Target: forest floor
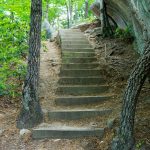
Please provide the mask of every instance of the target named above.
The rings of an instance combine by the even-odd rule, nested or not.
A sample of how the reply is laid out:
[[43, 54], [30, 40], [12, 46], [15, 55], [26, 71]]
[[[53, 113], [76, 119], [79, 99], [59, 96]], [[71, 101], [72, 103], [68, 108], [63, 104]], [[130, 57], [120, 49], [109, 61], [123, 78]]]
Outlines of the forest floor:
[[[26, 138], [21, 137], [19, 131], [16, 127], [16, 119], [19, 112], [19, 107], [16, 105], [2, 103], [0, 103], [0, 150], [107, 150], [110, 144], [112, 137], [114, 134], [114, 129], [107, 131], [105, 137], [100, 140], [96, 138], [84, 138], [76, 140], [44, 139], [46, 140], [32, 140], [31, 135]], [[90, 38], [91, 43], [95, 48], [98, 60], [100, 63], [100, 67], [103, 68], [103, 72], [105, 75], [107, 81], [111, 88], [111, 92], [117, 95], [115, 98], [115, 103], [111, 105], [116, 108], [119, 114], [122, 102], [121, 100], [124, 88], [125, 88], [130, 72], [139, 56], [134, 52], [132, 44], [126, 41], [119, 39], [103, 39], [99, 38]], [[55, 97], [55, 93], [57, 86], [58, 77], [61, 60], [60, 52], [59, 48], [55, 42], [49, 42], [47, 41], [42, 43], [46, 46], [41, 52], [41, 58], [40, 81], [40, 98], [43, 109], [52, 109], [53, 105], [53, 101]], [[135, 136], [137, 143], [149, 145], [150, 143], [150, 117], [149, 119], [150, 111], [149, 107], [150, 103], [150, 86], [147, 80], [143, 88], [138, 102], [135, 121]], [[114, 128], [118, 126], [118, 118], [116, 118]], [[5, 98], [0, 97], [0, 101]]]

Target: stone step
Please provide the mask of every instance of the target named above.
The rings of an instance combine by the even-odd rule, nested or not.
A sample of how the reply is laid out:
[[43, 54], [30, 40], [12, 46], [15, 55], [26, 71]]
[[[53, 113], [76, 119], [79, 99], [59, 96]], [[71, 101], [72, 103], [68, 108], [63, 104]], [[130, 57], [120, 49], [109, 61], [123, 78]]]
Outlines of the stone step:
[[71, 106], [82, 105], [86, 105], [98, 103], [102, 103], [106, 101], [110, 100], [111, 96], [74, 96], [72, 97], [57, 97], [55, 100], [55, 104], [61, 106]]
[[81, 58], [75, 57], [77, 58], [73, 57], [62, 57], [62, 63], [87, 63], [96, 62], [97, 60], [97, 58], [95, 57], [79, 57]]
[[63, 51], [62, 53], [62, 57], [95, 57], [95, 53], [93, 52], [70, 52], [66, 51], [68, 52]]
[[81, 44], [77, 45], [73, 44], [73, 45], [66, 44], [62, 44], [61, 47], [62, 49], [71, 48], [75, 48], [73, 49], [77, 48], [76, 49], [88, 48], [92, 48], [92, 46], [88, 44], [83, 44], [85, 45]]
[[62, 35], [61, 38], [61, 40], [69, 39], [72, 40], [81, 39], [85, 39], [87, 38], [83, 35], [69, 35], [65, 34], [67, 35]]
[[48, 117], [51, 121], [52, 119], [57, 120], [76, 120], [81, 119], [86, 117], [87, 118], [99, 116], [108, 115], [113, 111], [110, 109], [103, 109], [99, 110], [93, 109], [83, 109], [81, 110], [65, 110], [49, 111], [48, 113]]
[[59, 30], [59, 33], [73, 33], [71, 32], [75, 33], [79, 33], [78, 32], [82, 33], [80, 29], [63, 29]]
[[61, 86], [62, 84], [73, 85], [95, 85], [104, 84], [105, 82], [104, 78], [96, 77], [61, 77], [58, 82]]
[[104, 134], [104, 129], [102, 128], [97, 128], [81, 127], [76, 127], [61, 125], [45, 124], [41, 124], [40, 126], [34, 129], [33, 128], [32, 134], [32, 138], [35, 139], [73, 139], [85, 137], [95, 137], [102, 138]]
[[81, 30], [76, 31], [78, 30], [75, 31], [71, 30], [73, 31], [70, 30], [68, 31], [62, 31], [58, 32], [62, 35], [63, 34], [84, 34], [84, 32], [79, 31]]
[[96, 76], [100, 77], [102, 75], [101, 70], [98, 70], [94, 69], [96, 70], [92, 69], [93, 70], [89, 69], [84, 69], [72, 70], [74, 69], [67, 70], [63, 70], [61, 69], [59, 76], [62, 77], [96, 77]]
[[94, 49], [92, 48], [77, 48], [79, 49], [71, 48], [64, 48], [66, 49], [62, 49], [62, 53], [63, 51], [76, 52], [94, 52]]
[[62, 69], [93, 69], [99, 67], [99, 64], [97, 63], [83, 63], [85, 64], [81, 63], [72, 63], [68, 64], [67, 62], [67, 64], [63, 63], [61, 66]]
[[60, 31], [59, 33], [61, 36], [65, 34], [72, 35], [80, 34], [84, 35], [84, 33], [80, 31], [75, 31], [77, 32], [71, 31]]
[[84, 86], [86, 85], [79, 86], [81, 85], [71, 86], [71, 85], [69, 86], [59, 86], [57, 89], [56, 93], [59, 95], [72, 95], [76, 96], [83, 95], [95, 95], [99, 94], [97, 95], [108, 92], [109, 87], [104, 85], [94, 85], [86, 86], [88, 85]]
[[87, 37], [72, 37], [68, 36], [68, 38], [66, 35], [65, 37], [61, 37], [61, 41], [65, 40], [74, 41], [78, 40], [79, 41], [87, 41], [89, 40], [85, 38]]
[[86, 39], [87, 40], [84, 39], [82, 40], [73, 40], [75, 41], [67, 40], [62, 40], [61, 43], [64, 44], [62, 43], [70, 45], [74, 44], [78, 44], [76, 45], [81, 44], [89, 44], [88, 40]]
[[61, 35], [61, 37], [68, 36], [68, 37], [73, 36], [71, 37], [78, 36], [82, 36], [86, 37], [85, 34], [84, 34], [81, 32], [63, 32], [59, 35]]

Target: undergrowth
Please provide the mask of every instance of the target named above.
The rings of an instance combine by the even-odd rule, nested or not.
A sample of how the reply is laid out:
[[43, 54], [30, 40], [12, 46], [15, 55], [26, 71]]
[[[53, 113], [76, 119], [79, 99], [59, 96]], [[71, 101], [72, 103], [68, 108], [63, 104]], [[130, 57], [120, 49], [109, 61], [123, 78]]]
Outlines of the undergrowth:
[[1, 34], [0, 41], [0, 96], [7, 95], [14, 97], [18, 95], [19, 95], [19, 91], [16, 89], [20, 88], [20, 85], [24, 79], [24, 78], [26, 71], [26, 61], [28, 45], [28, 40], [27, 42], [28, 36], [29, 26], [27, 22], [20, 19], [17, 15], [11, 14], [1, 10], [0, 13], [0, 36]]

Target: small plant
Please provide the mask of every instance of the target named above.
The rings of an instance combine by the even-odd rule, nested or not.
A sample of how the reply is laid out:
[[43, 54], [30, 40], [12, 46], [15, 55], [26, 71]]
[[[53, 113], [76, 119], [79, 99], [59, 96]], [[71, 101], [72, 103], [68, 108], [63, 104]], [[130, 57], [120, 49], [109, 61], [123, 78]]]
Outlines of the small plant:
[[118, 38], [122, 39], [127, 40], [133, 41], [134, 39], [132, 33], [131, 27], [129, 26], [124, 29], [120, 28], [117, 28], [115, 31], [115, 37]]
[[140, 141], [136, 144], [136, 148], [139, 150], [141, 149], [141, 147], [146, 143], [144, 142], [146, 141], [142, 140]]

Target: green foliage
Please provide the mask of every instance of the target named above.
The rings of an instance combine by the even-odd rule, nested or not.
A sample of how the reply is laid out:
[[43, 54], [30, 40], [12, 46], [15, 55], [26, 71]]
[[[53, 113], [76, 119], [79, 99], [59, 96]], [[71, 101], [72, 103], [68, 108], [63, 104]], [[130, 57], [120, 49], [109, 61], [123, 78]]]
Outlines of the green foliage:
[[145, 143], [145, 141], [143, 140], [141, 140], [136, 144], [136, 148], [139, 150], [141, 149], [141, 148]]
[[[27, 54], [28, 45], [27, 41], [28, 41], [29, 21], [29, 13], [27, 10], [27, 6], [31, 6], [29, 5], [25, 6], [26, 2], [24, 5], [25, 7], [22, 6], [20, 2], [13, 4], [14, 0], [10, 1], [5, 0], [5, 4], [1, 5], [2, 6], [0, 10], [0, 36], [1, 34], [0, 41], [0, 95], [9, 95], [14, 97], [14, 96], [18, 95], [18, 90], [17, 90], [20, 86], [21, 81], [24, 79], [24, 76], [26, 72], [26, 65], [25, 61]], [[26, 12], [24, 11], [22, 10], [26, 10]]]
[[[28, 50], [28, 38], [29, 32], [30, 14], [30, 10], [31, 0], [0, 0], [0, 36], [1, 34], [0, 41], [0, 95], [7, 95], [14, 96], [18, 95], [18, 91], [20, 90], [20, 85], [24, 79], [26, 72], [26, 62]], [[91, 12], [89, 10], [89, 17], [85, 19], [85, 0], [43, 0], [43, 20], [46, 16], [47, 6], [49, 6], [48, 13], [48, 18], [51, 24], [55, 29], [63, 27], [63, 28], [67, 27], [67, 8], [70, 2], [72, 9], [72, 21], [71, 19], [72, 24], [77, 24], [81, 22], [86, 22], [91, 21], [93, 17]], [[42, 39], [46, 39], [44, 31], [42, 33]], [[93, 1], [94, 0], [89, 0], [89, 6]]]
[[[47, 4], [49, 5], [48, 16], [49, 21], [52, 26], [56, 29], [61, 28], [67, 28], [68, 21], [67, 18], [67, 8], [69, 8], [69, 2], [70, 2], [72, 10], [72, 20], [70, 20], [71, 24], [74, 25], [78, 24], [80, 22], [86, 22], [85, 17], [85, 0], [43, 0], [43, 18], [47, 17], [46, 16], [46, 11]], [[88, 14], [88, 18], [93, 18], [93, 15], [89, 8]], [[93, 0], [89, 0], [89, 7], [93, 2]]]
[[127, 39], [132, 37], [131, 32], [131, 27], [127, 26], [129, 27], [124, 28], [126, 29], [117, 28], [115, 31], [115, 37], [120, 38]]

